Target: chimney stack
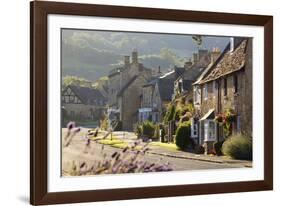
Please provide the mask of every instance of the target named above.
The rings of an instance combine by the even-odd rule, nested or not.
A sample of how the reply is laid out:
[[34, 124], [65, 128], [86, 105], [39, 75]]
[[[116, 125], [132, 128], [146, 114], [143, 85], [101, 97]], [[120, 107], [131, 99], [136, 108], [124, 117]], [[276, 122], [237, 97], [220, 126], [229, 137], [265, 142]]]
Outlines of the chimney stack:
[[184, 68], [187, 69], [191, 68], [192, 64], [192, 62], [190, 58], [186, 63], [185, 61]]
[[193, 64], [196, 64], [198, 61], [198, 54], [197, 53], [193, 53]]
[[208, 50], [206, 50], [200, 49], [198, 52], [198, 60], [201, 61], [201, 59], [206, 57], [207, 55], [208, 57]]
[[211, 52], [211, 63], [214, 63], [220, 55], [221, 54], [221, 50], [217, 47], [213, 48], [213, 50]]
[[161, 74], [161, 68], [159, 64], [158, 69], [158, 74]]
[[124, 65], [127, 66], [130, 64], [130, 56], [124, 56]]
[[135, 49], [132, 53], [132, 63], [136, 63], [134, 64], [138, 63], [138, 53]]

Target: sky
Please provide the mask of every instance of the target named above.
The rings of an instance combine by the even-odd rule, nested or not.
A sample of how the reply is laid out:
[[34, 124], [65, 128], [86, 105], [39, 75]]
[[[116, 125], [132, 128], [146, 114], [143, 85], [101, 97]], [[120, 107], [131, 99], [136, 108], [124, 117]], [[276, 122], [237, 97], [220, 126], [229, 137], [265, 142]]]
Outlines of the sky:
[[[156, 69], [160, 65], [163, 71], [167, 70], [175, 65], [181, 66], [191, 57], [193, 53], [198, 51], [198, 46], [192, 38], [192, 35], [174, 34], [143, 33], [107, 31], [83, 30], [62, 29], [62, 72], [63, 76], [68, 75], [73, 75], [85, 78], [94, 81], [103, 76], [106, 76], [110, 70], [121, 65], [122, 64], [124, 55], [131, 55], [132, 50], [137, 50], [139, 55], [139, 61], [143, 63], [145, 67]], [[200, 48], [210, 50], [215, 47], [219, 47], [222, 51], [229, 41], [229, 37], [203, 36], [202, 44]]]

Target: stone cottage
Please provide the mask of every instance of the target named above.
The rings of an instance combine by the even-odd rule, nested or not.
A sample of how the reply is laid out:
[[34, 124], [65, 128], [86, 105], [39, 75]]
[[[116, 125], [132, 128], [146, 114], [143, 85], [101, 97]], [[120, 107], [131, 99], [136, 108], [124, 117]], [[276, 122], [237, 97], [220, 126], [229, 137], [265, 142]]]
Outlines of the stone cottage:
[[81, 87], [72, 85], [68, 85], [62, 92], [62, 101], [63, 117], [69, 120], [81, 120], [79, 121], [88, 120], [99, 120], [105, 113], [107, 101], [106, 97], [103, 96], [97, 89], [86, 87]]
[[142, 86], [151, 79], [152, 75], [151, 69], [144, 67], [138, 60], [138, 55], [137, 51], [132, 51], [132, 60], [130, 63], [130, 56], [125, 56], [123, 66], [112, 70], [108, 75], [109, 79], [108, 91], [109, 101], [108, 114], [110, 118], [114, 116], [121, 122], [123, 130], [132, 131], [133, 129], [133, 125], [137, 122], [138, 112], [138, 108], [140, 107], [141, 103]]
[[149, 120], [155, 122], [161, 122], [163, 119], [163, 114], [165, 111], [167, 104], [171, 102], [172, 100], [174, 84], [175, 76], [177, 76], [176, 69], [172, 70], [174, 71], [170, 71], [165, 74], [150, 81], [142, 86], [141, 105], [141, 106], [138, 111], [139, 112], [138, 116], [139, 122], [144, 122], [142, 121]]
[[188, 90], [192, 99], [192, 84], [204, 69], [208, 66], [211, 61], [213, 53], [211, 53], [207, 50], [198, 50], [198, 52], [193, 54], [193, 60], [186, 61], [183, 67], [174, 66], [173, 69], [145, 84], [142, 89], [141, 104], [141, 108], [139, 108], [139, 121], [141, 122], [147, 120], [155, 122], [161, 122], [163, 118], [163, 114], [165, 111], [167, 104], [171, 102], [178, 94], [185, 94]]
[[210, 63], [220, 55], [220, 51], [218, 48], [214, 48], [210, 53], [208, 50], [198, 50], [198, 53], [194, 53], [192, 61], [190, 60], [186, 62], [182, 68], [177, 68], [182, 72], [178, 72], [178, 76], [174, 82], [174, 91], [173, 98], [175, 98], [179, 96], [184, 96], [188, 97], [187, 102], [192, 101], [193, 97], [193, 87], [192, 85], [203, 71], [207, 68]]
[[233, 111], [235, 117], [231, 123], [231, 133], [243, 132], [250, 136], [252, 135], [252, 38], [236, 38], [230, 38], [230, 41], [220, 56], [208, 66], [193, 85], [194, 103], [196, 115], [192, 122], [192, 136], [197, 143], [204, 146], [207, 153], [211, 150], [215, 141], [222, 141], [226, 136], [225, 132], [222, 127], [215, 120], [216, 116], [229, 110]]

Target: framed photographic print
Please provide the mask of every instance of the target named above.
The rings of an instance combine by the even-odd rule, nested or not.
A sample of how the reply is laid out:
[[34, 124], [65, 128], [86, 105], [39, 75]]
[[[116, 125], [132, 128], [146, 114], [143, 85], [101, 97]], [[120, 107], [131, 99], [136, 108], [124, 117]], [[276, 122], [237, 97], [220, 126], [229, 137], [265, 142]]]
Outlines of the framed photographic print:
[[175, 10], [36, 1], [31, 3], [31, 61], [31, 172], [30, 176], [31, 186], [31, 204], [37, 205], [176, 196], [267, 190], [272, 190], [273, 184], [273, 16]]

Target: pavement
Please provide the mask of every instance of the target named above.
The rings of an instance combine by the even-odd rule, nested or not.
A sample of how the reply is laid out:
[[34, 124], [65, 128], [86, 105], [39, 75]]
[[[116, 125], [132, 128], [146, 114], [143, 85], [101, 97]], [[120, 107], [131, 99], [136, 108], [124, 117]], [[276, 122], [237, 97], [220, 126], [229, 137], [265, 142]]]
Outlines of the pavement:
[[157, 148], [153, 148], [153, 150], [148, 151], [148, 153], [161, 155], [170, 157], [187, 159], [191, 160], [195, 160], [209, 162], [225, 164], [234, 164], [239, 165], [242, 167], [252, 167], [252, 162], [250, 161], [242, 160], [238, 160], [232, 159], [228, 157], [224, 156], [207, 155], [201, 154], [196, 154], [188, 152], [176, 151], [172, 151], [172, 152], [159, 147]]
[[[230, 157], [224, 156], [209, 155], [190, 153], [192, 152], [180, 151], [172, 151], [166, 148], [159, 146], [151, 146], [149, 151], [146, 153], [152, 154], [170, 157], [176, 158], [180, 158], [185, 159], [202, 161], [209, 162], [224, 164], [236, 164], [237, 166], [244, 167], [252, 167], [252, 161], [231, 159]], [[137, 139], [136, 135], [132, 132], [113, 132], [114, 136], [115, 136], [125, 141], [130, 142], [134, 141]]]

